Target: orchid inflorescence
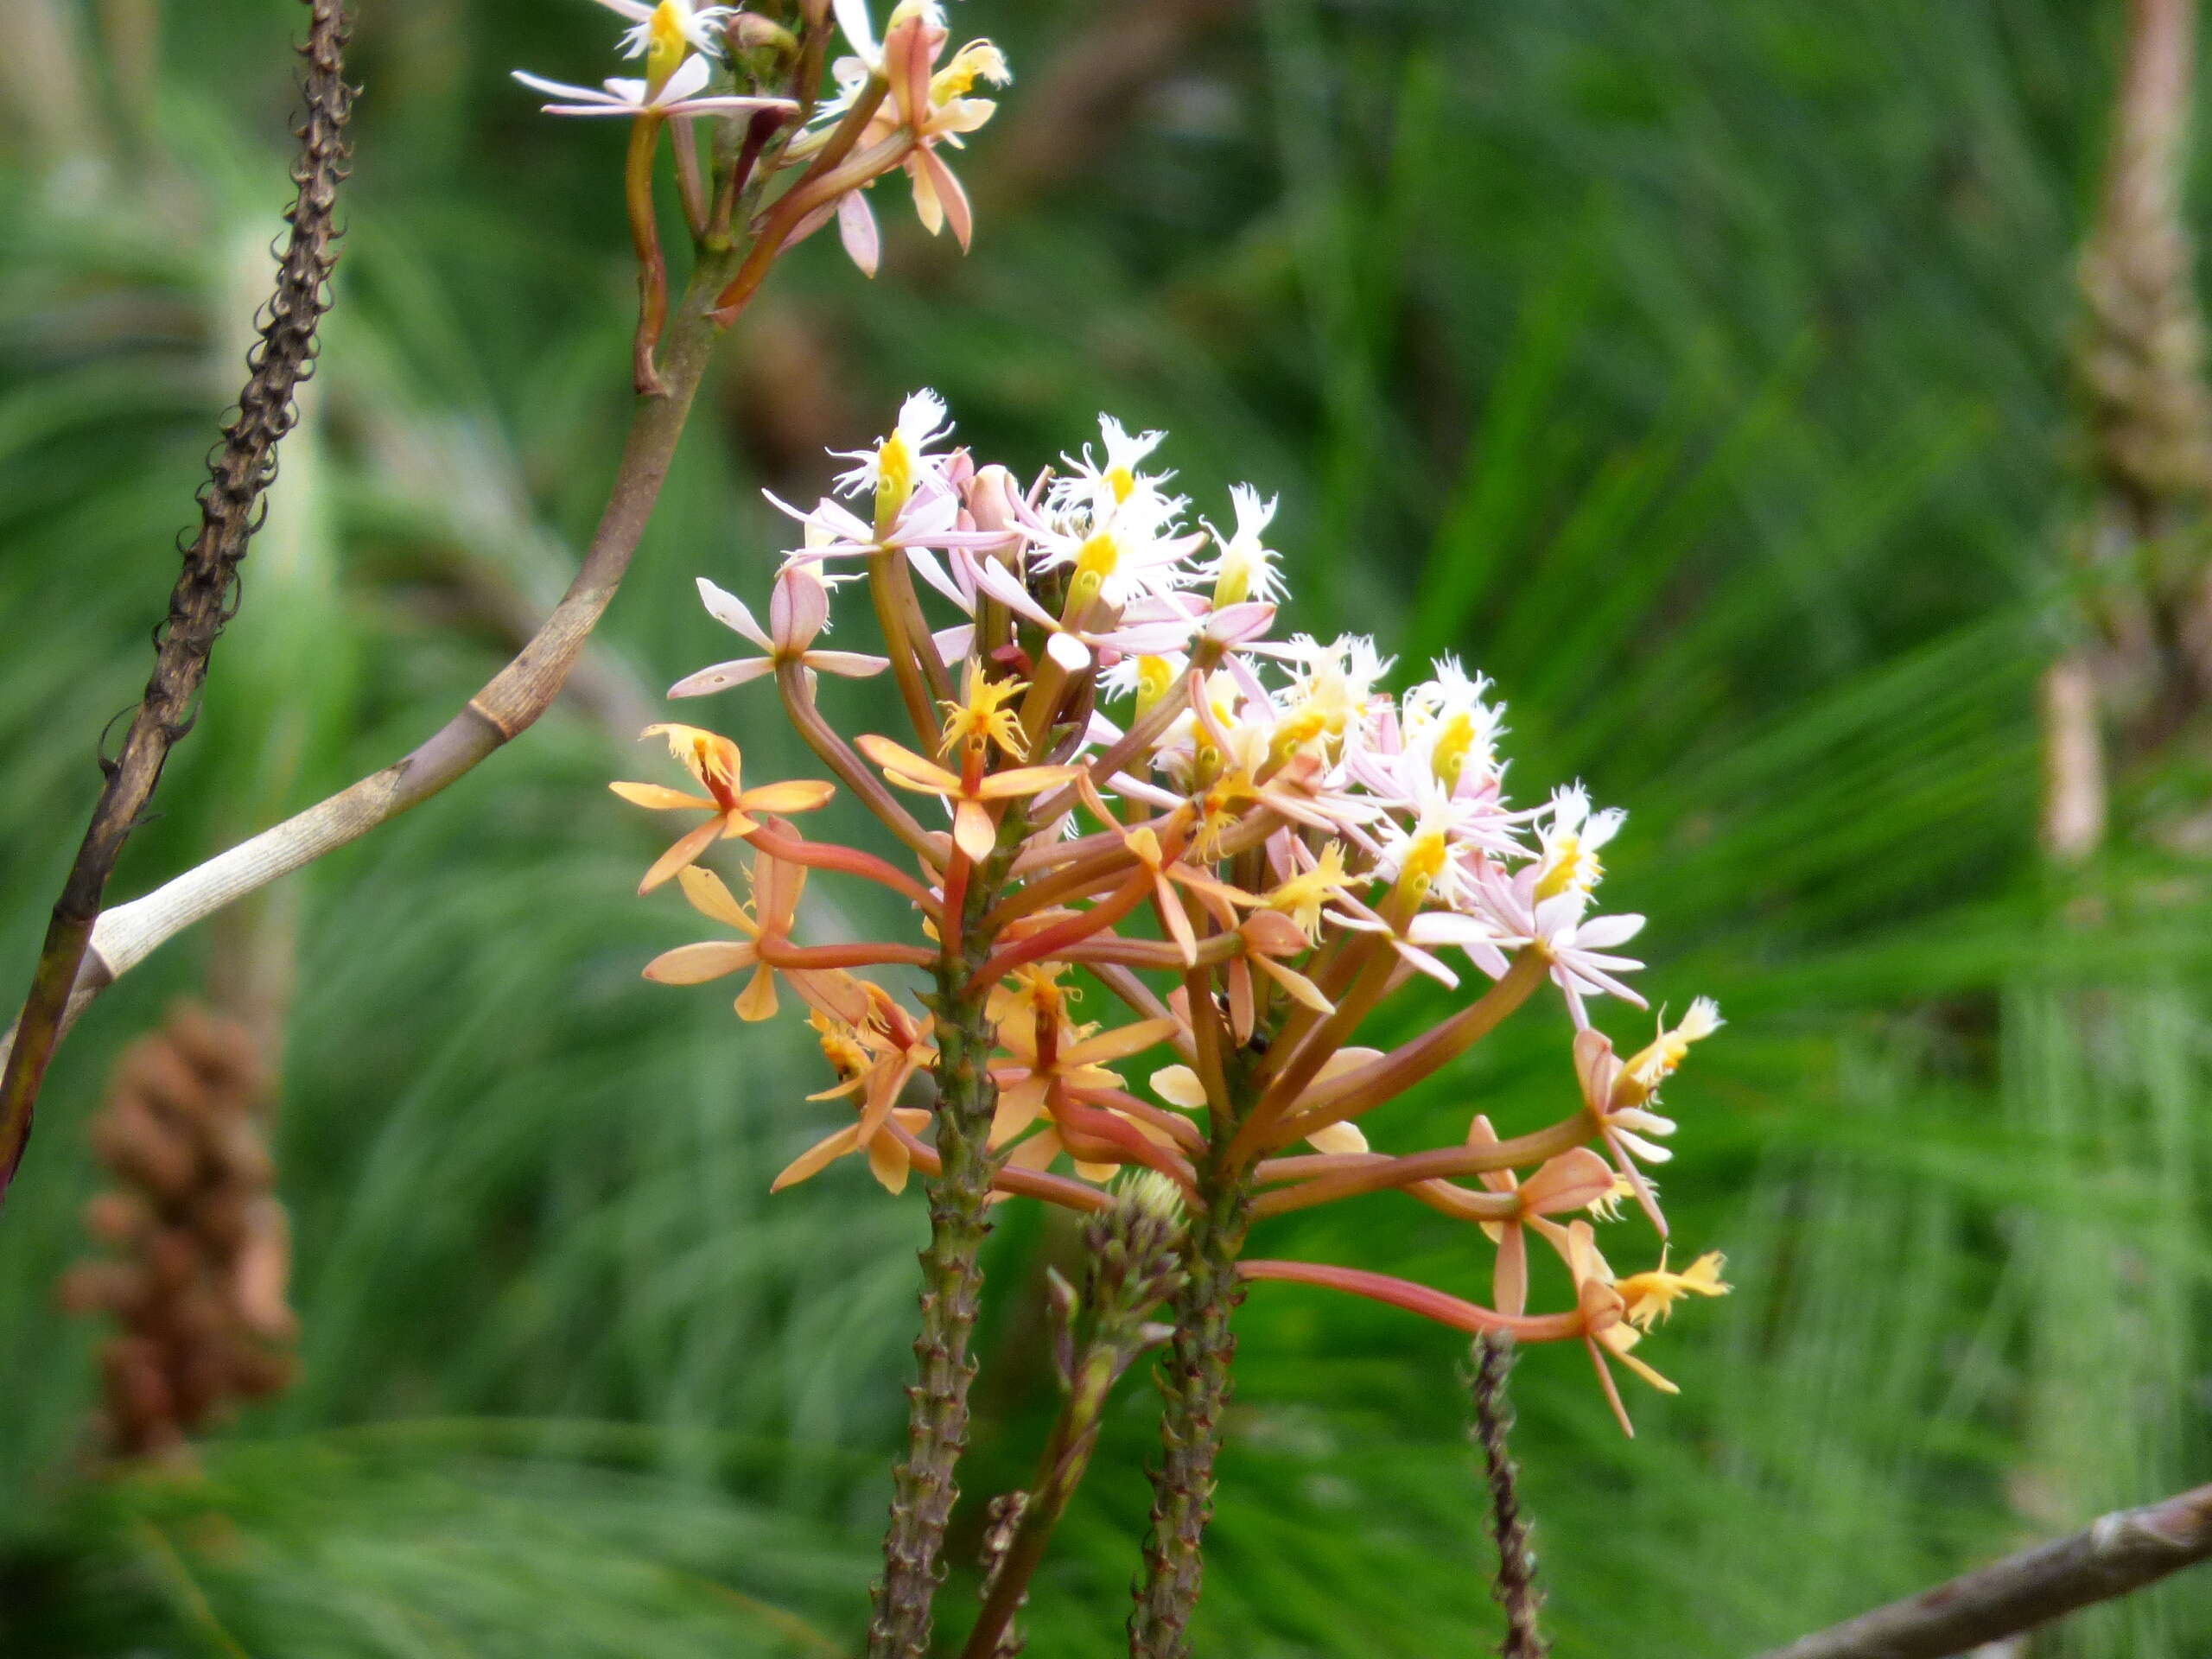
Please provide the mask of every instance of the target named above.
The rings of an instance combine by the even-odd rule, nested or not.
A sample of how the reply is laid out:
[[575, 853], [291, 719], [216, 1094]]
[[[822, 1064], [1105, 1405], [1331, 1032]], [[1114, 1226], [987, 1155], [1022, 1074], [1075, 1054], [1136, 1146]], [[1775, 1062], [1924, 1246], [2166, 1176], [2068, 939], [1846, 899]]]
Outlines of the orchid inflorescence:
[[[639, 806], [696, 817], [645, 874], [645, 891], [671, 881], [725, 936], [665, 951], [645, 972], [673, 985], [743, 975], [738, 1014], [766, 1020], [788, 994], [805, 1007], [832, 1076], [813, 1099], [847, 1115], [776, 1179], [782, 1189], [855, 1155], [893, 1193], [922, 1172], [931, 1216], [906, 1459], [898, 1467], [870, 1656], [924, 1654], [966, 1417], [982, 1240], [992, 1205], [1020, 1196], [1103, 1217], [1133, 1214], [1125, 1173], [1181, 1205], [1154, 1509], [1131, 1643], [1140, 1656], [1185, 1654], [1234, 1344], [1229, 1318], [1251, 1281], [1300, 1281], [1372, 1298], [1472, 1332], [1584, 1343], [1624, 1429], [1611, 1361], [1671, 1389], [1632, 1350], [1681, 1296], [1723, 1294], [1718, 1255], [1618, 1278], [1594, 1232], [1630, 1199], [1666, 1235], [1649, 1166], [1667, 1159], [1661, 1084], [1719, 1019], [1708, 1000], [1624, 1058], [1591, 1020], [1599, 999], [1645, 1005], [1626, 980], [1642, 917], [1597, 911], [1601, 853], [1623, 822], [1574, 785], [1519, 809], [1503, 793], [1503, 709], [1486, 679], [1447, 658], [1395, 697], [1372, 640], [1280, 633], [1274, 500], [1240, 485], [1221, 524], [1198, 518], [1152, 460], [1164, 436], [1102, 417], [1098, 442], [1027, 483], [955, 445], [943, 401], [922, 391], [811, 509], [776, 504], [798, 525], [760, 618], [740, 595], [702, 577], [702, 601], [747, 648], [677, 683], [679, 699], [772, 682], [786, 717], [830, 777], [760, 783], [730, 739], [694, 724], [652, 725], [696, 785], [614, 785]], [[976, 86], [1007, 82], [1003, 56], [985, 40], [954, 50], [938, 0], [899, 0], [879, 37], [862, 0], [765, 0], [756, 8], [599, 0], [632, 25], [621, 42], [645, 72], [594, 90], [520, 75], [561, 113], [631, 119], [627, 192], [642, 298], [634, 362], [653, 446], [672, 443], [709, 336], [744, 308], [781, 252], [835, 219], [849, 257], [872, 274], [880, 249], [869, 188], [903, 171], [924, 229], [969, 241], [974, 215], [945, 156], [994, 113]], [[1571, 1016], [1580, 1102], [1549, 1126], [1504, 1138], [1478, 1113], [1459, 1145], [1393, 1154], [1368, 1141], [1379, 1109], [1441, 1072], [1548, 983]], [[1347, 1265], [1250, 1258], [1249, 1228], [1296, 1209], [1386, 1191], [1467, 1224], [1491, 1246], [1490, 1303]], [[917, 926], [899, 940], [803, 943], [803, 892], [815, 872], [878, 884], [906, 902]], [[673, 314], [653, 198], [664, 129], [696, 262]], [[1357, 1040], [1386, 1003], [1423, 979], [1462, 997], [1422, 1033], [1385, 1051]], [[874, 730], [842, 731], [815, 700], [820, 677], [888, 679]], [[799, 828], [842, 789], [874, 817], [893, 845], [851, 847]], [[825, 647], [839, 589], [865, 588], [881, 652]], [[1531, 1235], [1566, 1264], [1572, 1306], [1529, 1312]], [[1001, 1581], [969, 1652], [995, 1653], [1021, 1586]], [[1033, 1564], [1055, 1503], [1016, 1526], [1008, 1560]], [[723, 841], [749, 849], [742, 898], [709, 864]], [[1128, 1017], [1083, 1017], [1086, 984]], [[1053, 1444], [1089, 1444], [1071, 1419]]]
[[[803, 835], [791, 820], [831, 798], [828, 780], [742, 787], [739, 747], [696, 726], [656, 726], [704, 794], [617, 784], [633, 802], [709, 815], [652, 868], [647, 888], [676, 875], [696, 908], [739, 937], [671, 950], [646, 975], [680, 984], [749, 969], [736, 1010], [749, 1020], [774, 1013], [779, 981], [808, 1008], [854, 1119], [801, 1156], [779, 1186], [859, 1153], [891, 1191], [943, 1163], [910, 1082], [933, 1071], [946, 997], [982, 1003], [994, 1096], [983, 1143], [991, 1192], [1096, 1210], [1108, 1178], [1133, 1166], [1166, 1176], [1200, 1212], [1227, 1186], [1248, 1191], [1252, 1219], [1390, 1189], [1478, 1228], [1495, 1246], [1492, 1306], [1346, 1267], [1245, 1260], [1243, 1276], [1333, 1285], [1466, 1329], [1587, 1342], [1611, 1394], [1608, 1359], [1671, 1388], [1630, 1350], [1681, 1294], [1719, 1294], [1716, 1258], [1616, 1279], [1591, 1226], [1630, 1198], [1665, 1235], [1649, 1166], [1668, 1158], [1656, 1092], [1689, 1047], [1720, 1023], [1708, 1000], [1625, 1059], [1589, 1020], [1593, 998], [1644, 1004], [1624, 977], [1641, 964], [1618, 954], [1643, 918], [1597, 912], [1600, 852], [1623, 821], [1571, 786], [1532, 809], [1509, 804], [1497, 746], [1505, 728], [1487, 681], [1448, 658], [1395, 700], [1381, 688], [1390, 665], [1365, 638], [1275, 637], [1278, 561], [1263, 540], [1275, 503], [1237, 488], [1230, 530], [1192, 523], [1167, 474], [1146, 471], [1162, 435], [1102, 419], [1101, 442], [1029, 485], [951, 445], [944, 404], [924, 391], [812, 510], [785, 506], [804, 534], [775, 576], [766, 628], [738, 598], [702, 578], [705, 606], [760, 654], [703, 668], [672, 688], [685, 698], [772, 677], [791, 721], [826, 766], [903, 846], [911, 866]], [[1387, 1103], [1443, 1069], [1548, 981], [1572, 1015], [1580, 1104], [1550, 1126], [1503, 1140], [1479, 1114], [1461, 1145], [1396, 1155], [1371, 1148], [1363, 1128]], [[812, 869], [874, 880], [909, 899], [923, 926], [899, 943], [803, 945], [792, 938], [802, 885]], [[842, 734], [817, 709], [816, 677], [891, 674], [912, 732]], [[1418, 979], [1483, 993], [1387, 1053], [1355, 1041], [1382, 1001]], [[838, 588], [864, 582], [886, 639], [885, 655], [818, 650]], [[1572, 1310], [1528, 1313], [1528, 1236], [1558, 1252], [1575, 1286]], [[749, 905], [696, 861], [722, 836], [750, 843]], [[940, 993], [914, 1007], [860, 969], [936, 969]], [[1077, 1019], [1079, 973], [1128, 1010], [1122, 1024]], [[1124, 1070], [1151, 1050], [1176, 1055], [1134, 1091]]]
[[[752, 298], [775, 258], [835, 218], [853, 261], [871, 276], [879, 262], [880, 233], [866, 194], [877, 180], [897, 170], [908, 175], [918, 216], [932, 235], [949, 224], [964, 249], [972, 237], [973, 210], [944, 155], [991, 118], [994, 102], [971, 95], [978, 81], [1003, 86], [1010, 77], [1003, 57], [988, 41], [974, 41], [945, 57], [950, 35], [938, 0], [899, 0], [879, 41], [864, 0], [834, 0], [834, 19], [850, 51], [830, 63], [831, 92], [822, 82], [831, 7], [829, 0], [764, 3], [758, 10], [678, 0], [598, 0], [632, 24], [618, 41], [626, 56], [643, 60], [643, 76], [608, 78], [594, 89], [515, 70], [515, 79], [550, 98], [550, 114], [626, 117], [632, 122], [625, 189], [642, 295], [633, 371], [640, 393], [664, 389], [655, 359], [669, 313], [669, 281], [653, 194], [663, 129], [670, 130], [679, 203], [700, 254], [731, 256], [730, 270], [717, 273], [707, 306], [717, 323], [729, 323]], [[712, 141], [702, 162], [702, 128]]]

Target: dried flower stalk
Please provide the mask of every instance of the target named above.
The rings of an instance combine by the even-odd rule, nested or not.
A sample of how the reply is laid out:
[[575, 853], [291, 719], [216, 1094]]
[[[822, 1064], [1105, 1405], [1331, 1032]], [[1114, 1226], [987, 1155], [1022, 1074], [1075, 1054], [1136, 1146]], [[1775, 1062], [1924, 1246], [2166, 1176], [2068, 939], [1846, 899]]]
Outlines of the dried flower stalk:
[[1499, 1650], [1505, 1659], [1543, 1659], [1548, 1650], [1541, 1636], [1538, 1618], [1543, 1599], [1534, 1577], [1535, 1559], [1518, 1496], [1518, 1466], [1510, 1454], [1509, 1438], [1515, 1420], [1507, 1386], [1516, 1356], [1511, 1336], [1502, 1333], [1478, 1333], [1471, 1346], [1475, 1369], [1471, 1389], [1475, 1414], [1471, 1436], [1482, 1452], [1491, 1499], [1492, 1529], [1499, 1556], [1492, 1594], [1506, 1612], [1508, 1633]]
[[284, 215], [290, 229], [235, 415], [226, 423], [199, 496], [201, 525], [188, 545], [156, 641], [156, 664], [116, 758], [101, 761], [106, 781], [53, 913], [0, 1077], [0, 1195], [4, 1195], [28, 1145], [37, 1098], [99, 920], [106, 885], [126, 841], [152, 798], [170, 750], [190, 730], [216, 639], [234, 612], [237, 575], [276, 469], [278, 445], [296, 421], [296, 389], [313, 371], [318, 322], [329, 304], [329, 280], [335, 264], [335, 200], [349, 156], [345, 133], [353, 93], [343, 79], [343, 50], [350, 27], [340, 0], [309, 0], [312, 14], [302, 86], [304, 109], [292, 173], [297, 193]]

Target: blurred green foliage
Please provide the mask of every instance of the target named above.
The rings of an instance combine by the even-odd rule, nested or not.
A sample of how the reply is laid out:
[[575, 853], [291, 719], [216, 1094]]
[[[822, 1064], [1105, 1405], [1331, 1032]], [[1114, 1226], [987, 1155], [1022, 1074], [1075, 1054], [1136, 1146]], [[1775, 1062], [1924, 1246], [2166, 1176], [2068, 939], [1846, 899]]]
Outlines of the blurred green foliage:
[[[873, 286], [819, 243], [794, 255], [730, 349], [577, 696], [451, 792], [308, 873], [251, 919], [180, 940], [102, 1001], [67, 1046], [0, 1236], [0, 1646], [20, 1654], [827, 1654], [857, 1630], [901, 1404], [918, 1212], [845, 1168], [770, 1202], [766, 1177], [828, 1121], [793, 1027], [741, 1027], [715, 997], [642, 985], [638, 964], [690, 931], [678, 905], [631, 895], [652, 835], [604, 794], [664, 684], [716, 652], [690, 576], [757, 588], [784, 538], [757, 488], [806, 493], [917, 384], [939, 386], [979, 448], [1030, 467], [1083, 440], [1100, 407], [1173, 433], [1166, 455], [1205, 507], [1241, 478], [1276, 491], [1300, 626], [1370, 628], [1406, 654], [1453, 649], [1502, 683], [1521, 794], [1576, 776], [1633, 810], [1611, 881], [1648, 929], [1654, 998], [1717, 994], [1732, 1023], [1677, 1081], [1668, 1207], [1687, 1249], [1726, 1248], [1736, 1295], [1691, 1311], [1648, 1350], [1685, 1393], [1635, 1398], [1640, 1437], [1620, 1440], [1576, 1351], [1532, 1351], [1518, 1370], [1519, 1440], [1561, 1655], [1746, 1651], [2203, 1471], [2208, 912], [2198, 862], [2126, 843], [2094, 873], [2102, 919], [2068, 912], [2037, 861], [2034, 696], [2079, 495], [2066, 367], [2072, 255], [2094, 180], [2119, 8], [2037, 0], [1559, 0], [966, 1], [955, 24], [1000, 38], [1020, 76], [966, 161], [982, 229], [967, 261], [901, 224]], [[582, 0], [388, 0], [363, 10], [351, 225], [323, 365], [196, 729], [118, 877], [129, 894], [409, 747], [463, 700], [560, 588], [611, 467], [630, 311], [616, 132], [542, 120], [505, 73], [604, 74], [609, 18]], [[269, 0], [10, 0], [0, 125], [0, 962], [27, 966], [96, 785], [94, 738], [133, 697], [213, 415], [230, 395], [281, 203], [293, 7]], [[279, 1153], [297, 1242], [304, 1379], [208, 1451], [207, 1483], [76, 1481], [95, 1334], [51, 1305], [94, 1173], [82, 1135], [107, 1062], [241, 938], [279, 941], [289, 982]], [[1454, 1338], [1386, 1311], [1268, 1285], [1249, 1303], [1200, 1648], [1243, 1658], [1471, 1651], [1495, 1638]], [[1151, 1401], [1132, 1386], [1033, 1599], [1034, 1652], [1115, 1653], [1143, 1512]], [[1049, 1410], [1037, 1267], [1069, 1240], [1016, 1208], [997, 1241], [970, 1495], [1023, 1481]], [[1393, 1146], [1456, 1139], [1477, 1104], [1509, 1132], [1551, 1115], [1573, 1085], [1559, 1022], [1526, 1019], [1377, 1130]], [[1428, 1211], [1385, 1196], [1274, 1223], [1259, 1247], [1479, 1286], [1482, 1254]], [[2186, 1583], [2079, 1620], [2037, 1654], [2181, 1656], [2212, 1606]], [[760, 776], [798, 765], [782, 738], [728, 710]]]

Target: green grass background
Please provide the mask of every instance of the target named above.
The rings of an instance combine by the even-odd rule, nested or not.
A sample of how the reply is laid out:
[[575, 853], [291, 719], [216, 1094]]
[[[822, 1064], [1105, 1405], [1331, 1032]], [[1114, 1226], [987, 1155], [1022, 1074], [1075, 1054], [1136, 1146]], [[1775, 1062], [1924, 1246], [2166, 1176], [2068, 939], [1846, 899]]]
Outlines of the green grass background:
[[[2059, 635], [2064, 534], [2083, 505], [2068, 371], [2071, 258], [2093, 197], [2121, 9], [2065, 0], [1270, 0], [1249, 5], [964, 0], [955, 27], [1000, 39], [1020, 77], [964, 162], [982, 219], [972, 257], [925, 242], [883, 189], [888, 270], [864, 284], [825, 241], [794, 254], [727, 353], [579, 696], [443, 797], [297, 879], [264, 915], [296, 937], [278, 1143], [305, 1328], [303, 1381], [211, 1449], [206, 1484], [77, 1479], [95, 1332], [52, 1305], [95, 1175], [83, 1133], [111, 1057], [203, 977], [208, 930], [179, 939], [99, 1004], [66, 1047], [0, 1237], [0, 1650], [27, 1655], [762, 1655], [847, 1652], [859, 1625], [902, 1407], [919, 1213], [844, 1167], [771, 1202], [767, 1176], [825, 1124], [796, 1027], [740, 1027], [720, 999], [640, 983], [645, 957], [692, 934], [678, 904], [631, 894], [654, 839], [601, 785], [649, 765], [620, 736], [721, 644], [690, 578], [759, 590], [784, 539], [758, 488], [808, 493], [917, 384], [939, 386], [978, 448], [1027, 470], [1083, 440], [1101, 407], [1173, 433], [1164, 456], [1213, 512], [1238, 479], [1281, 493], [1295, 626], [1370, 628], [1404, 658], [1449, 648], [1501, 682], [1521, 794], [1574, 777], [1632, 810], [1609, 887], [1643, 912], [1654, 1000], [1717, 995], [1732, 1023], [1669, 1090], [1681, 1126], [1666, 1196], [1682, 1245], [1728, 1250], [1734, 1296], [1690, 1309], [1646, 1350], [1685, 1387], [1620, 1440], [1574, 1351], [1523, 1357], [1518, 1438], [1562, 1656], [1742, 1654], [2025, 1541], [2204, 1478], [2208, 911], [2200, 866], [2124, 838], [2094, 874], [2106, 919], [2069, 919], [2037, 861], [2034, 678]], [[541, 119], [505, 72], [601, 76], [609, 20], [583, 0], [378, 0], [359, 20], [358, 162], [326, 355], [196, 729], [117, 878], [127, 895], [407, 749], [461, 702], [563, 582], [601, 497], [624, 406], [630, 293], [614, 130]], [[0, 960], [22, 976], [96, 787], [95, 736], [130, 701], [282, 208], [295, 6], [277, 0], [12, 0], [0, 87]], [[1387, 1311], [1272, 1285], [1249, 1303], [1199, 1648], [1228, 1659], [1478, 1652], [1496, 1640], [1455, 1338]], [[1033, 1653], [1115, 1653], [1144, 1507], [1152, 1402], [1132, 1386], [1033, 1599]], [[1011, 1211], [993, 1249], [971, 1496], [1022, 1484], [1050, 1409], [1038, 1266], [1071, 1243], [1046, 1217]], [[1392, 1145], [1457, 1138], [1471, 1108], [1529, 1128], [1572, 1096], [1562, 1021], [1529, 1016], [1395, 1112]], [[1262, 1247], [1481, 1287], [1484, 1251], [1423, 1209], [1383, 1196], [1274, 1224]], [[2208, 1596], [2183, 1582], [2038, 1638], [2037, 1656], [2201, 1655]], [[720, 710], [762, 777], [801, 761], [753, 707]], [[1080, 95], [1164, 18], [1171, 44], [1086, 117]], [[2206, 779], [2181, 758], [2120, 804], [2189, 802]]]

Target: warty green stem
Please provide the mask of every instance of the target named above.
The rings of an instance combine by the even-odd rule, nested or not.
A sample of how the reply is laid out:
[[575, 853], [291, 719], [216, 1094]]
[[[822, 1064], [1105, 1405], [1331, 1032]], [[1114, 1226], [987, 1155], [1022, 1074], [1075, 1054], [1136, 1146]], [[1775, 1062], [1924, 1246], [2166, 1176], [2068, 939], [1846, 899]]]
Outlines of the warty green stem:
[[1086, 1356], [1077, 1385], [1065, 1397], [1040, 1460], [1038, 1478], [1021, 1512], [1010, 1545], [994, 1572], [982, 1610], [962, 1650], [961, 1659], [994, 1659], [1018, 1647], [1006, 1640], [1052, 1532], [1089, 1466], [1101, 1428], [1103, 1405], [1128, 1362], [1109, 1351], [1096, 1349]]
[[868, 1659], [925, 1659], [930, 1645], [934, 1595], [944, 1573], [939, 1555], [957, 1494], [956, 1467], [968, 1440], [968, 1394], [976, 1368], [969, 1351], [981, 1291], [980, 1250], [990, 1227], [986, 1217], [995, 1160], [987, 1143], [997, 1093], [987, 1070], [995, 1036], [985, 1007], [991, 982], [974, 982], [987, 944], [974, 925], [995, 898], [1022, 825], [1015, 813], [996, 853], [976, 871], [964, 903], [966, 949], [942, 958], [937, 969], [938, 1105], [936, 1146], [940, 1169], [927, 1180], [931, 1236], [922, 1252], [921, 1329], [915, 1345], [919, 1373], [911, 1399], [907, 1452], [895, 1471], [882, 1579], [875, 1587], [867, 1649]]
[[[1203, 1205], [1192, 1215], [1185, 1255], [1185, 1280], [1173, 1304], [1175, 1332], [1158, 1379], [1163, 1396], [1161, 1463], [1153, 1474], [1154, 1497], [1144, 1552], [1145, 1574], [1128, 1627], [1132, 1659], [1185, 1659], [1191, 1651], [1188, 1630], [1203, 1585], [1203, 1538], [1211, 1515], [1215, 1465], [1222, 1441], [1222, 1420], [1230, 1395], [1236, 1341], [1230, 1320], [1244, 1294], [1236, 1269], [1250, 1222], [1250, 1171], [1227, 1163], [1224, 1154], [1236, 1124], [1225, 1121], [1213, 1126], [1214, 1154], [1198, 1171]], [[1228, 1080], [1232, 1096], [1249, 1110], [1249, 1083], [1239, 1074]]]

